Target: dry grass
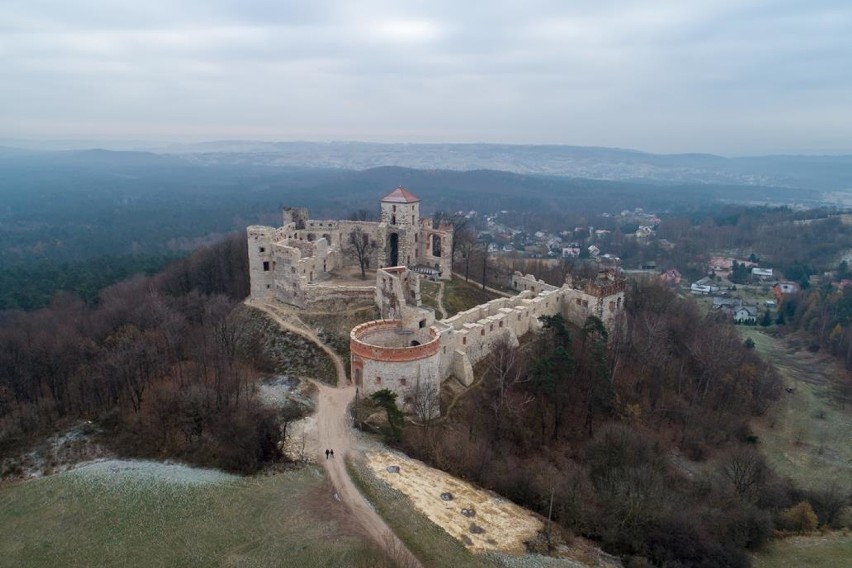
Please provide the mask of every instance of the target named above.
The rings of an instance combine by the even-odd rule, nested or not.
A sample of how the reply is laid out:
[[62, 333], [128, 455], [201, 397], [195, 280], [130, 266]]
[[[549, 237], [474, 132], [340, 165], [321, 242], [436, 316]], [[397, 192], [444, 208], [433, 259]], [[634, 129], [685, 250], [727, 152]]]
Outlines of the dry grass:
[[431, 308], [437, 312], [439, 311], [437, 300], [440, 287], [438, 283], [430, 281], [426, 279], [421, 279], [420, 284], [421, 300], [424, 305]]
[[499, 297], [497, 295], [482, 289], [472, 282], [468, 283], [461, 279], [455, 278], [445, 283], [445, 290], [443, 303], [449, 318], [458, 313], [482, 304]]
[[852, 562], [852, 535], [840, 533], [830, 533], [826, 535], [792, 537], [771, 543], [761, 554], [752, 555], [754, 568], [797, 568], [804, 567], [847, 568]]
[[[828, 355], [806, 351], [803, 343], [770, 337], [756, 328], [745, 329], [743, 335], [754, 340], [756, 349], [776, 366], [784, 379], [785, 386], [794, 390], [782, 393], [782, 398], [770, 411], [768, 415], [755, 422], [754, 429], [760, 440], [760, 446], [772, 468], [779, 474], [792, 480], [798, 487], [818, 489], [832, 482], [846, 482], [848, 490], [852, 489], [852, 445], [848, 443], [852, 436], [852, 408], [839, 408], [830, 397], [830, 386], [833, 374], [837, 372], [837, 361]], [[824, 535], [793, 537], [773, 542], [753, 557], [756, 568], [790, 568], [803, 566], [848, 567], [852, 556], [852, 535], [840, 533]]]
[[835, 373], [839, 372], [836, 360], [826, 354], [810, 352], [797, 342], [773, 338], [754, 328], [746, 328], [743, 333], [755, 341], [756, 349], [775, 365], [792, 392], [783, 392], [781, 399], [766, 416], [755, 422], [754, 429], [760, 440], [763, 451], [776, 472], [793, 480], [797, 485], [807, 488], [818, 488], [831, 481], [852, 480], [852, 420], [852, 408], [840, 408], [830, 397], [831, 382]]
[[[474, 552], [495, 551], [522, 554], [526, 551], [524, 542], [534, 539], [537, 532], [543, 529], [543, 522], [528, 511], [507, 500], [401, 454], [384, 451], [372, 451], [367, 456], [367, 463], [373, 475], [408, 497], [416, 509]], [[398, 473], [387, 472], [390, 466], [400, 467]], [[453, 498], [448, 501], [442, 500], [442, 494], [449, 494]], [[463, 514], [464, 509], [474, 516], [468, 517]]]
[[497, 565], [484, 558], [473, 554], [424, 515], [415, 510], [405, 496], [373, 476], [370, 470], [364, 463], [354, 461], [347, 464], [352, 479], [393, 531], [425, 566], [484, 567]]

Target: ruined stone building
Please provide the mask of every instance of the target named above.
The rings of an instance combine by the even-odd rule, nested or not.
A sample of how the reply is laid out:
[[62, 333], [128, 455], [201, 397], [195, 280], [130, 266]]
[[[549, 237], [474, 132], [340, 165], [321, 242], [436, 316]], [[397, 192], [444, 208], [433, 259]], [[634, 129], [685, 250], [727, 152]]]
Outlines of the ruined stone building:
[[420, 200], [404, 188], [398, 187], [380, 200], [380, 218], [378, 222], [342, 220], [311, 220], [305, 208], [286, 208], [283, 212], [283, 225], [278, 228], [263, 226], [248, 226], [249, 265], [251, 282], [251, 298], [259, 300], [274, 298], [303, 308], [323, 299], [369, 298], [373, 292], [373, 282], [367, 284], [335, 282], [334, 270], [346, 266], [358, 266], [358, 260], [351, 246], [352, 235], [367, 239], [370, 245], [367, 262], [370, 268], [405, 266], [416, 271], [444, 279], [451, 278], [452, 229], [449, 225], [433, 226], [432, 218], [420, 216]]
[[[518, 346], [518, 338], [541, 329], [540, 317], [559, 314], [580, 327], [588, 316], [596, 316], [611, 328], [624, 302], [625, 281], [613, 272], [603, 272], [595, 279], [580, 281], [567, 280], [563, 287], [551, 286], [530, 276], [515, 273], [511, 282], [517, 296], [496, 299], [442, 320], [436, 320], [434, 310], [421, 304], [420, 279], [425, 276], [451, 279], [452, 227], [434, 227], [430, 218], [420, 219], [420, 201], [404, 188], [397, 188], [381, 200], [381, 218], [379, 222], [310, 220], [305, 209], [285, 208], [282, 227], [249, 226], [248, 237], [251, 295], [254, 300], [276, 300], [304, 308], [321, 301], [375, 300], [381, 319], [362, 323], [350, 331], [351, 377], [364, 397], [386, 388], [398, 394], [398, 402], [408, 412], [423, 406], [414, 399], [425, 393], [431, 399], [426, 414], [439, 414], [438, 398], [441, 382], [454, 375], [464, 386], [473, 383], [473, 366], [488, 356], [499, 341]], [[368, 262], [377, 269], [375, 281], [365, 282], [335, 279], [334, 270], [359, 264], [349, 245], [350, 234], [357, 232], [374, 243]]]

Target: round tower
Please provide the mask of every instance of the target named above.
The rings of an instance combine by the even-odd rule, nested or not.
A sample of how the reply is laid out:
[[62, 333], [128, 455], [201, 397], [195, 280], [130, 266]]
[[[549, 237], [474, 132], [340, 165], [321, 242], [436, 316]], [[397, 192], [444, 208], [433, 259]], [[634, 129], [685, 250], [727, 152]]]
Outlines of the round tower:
[[419, 199], [403, 187], [398, 187], [381, 199], [381, 221], [387, 225], [386, 257], [385, 266], [410, 266], [416, 264], [418, 239], [420, 224]]
[[388, 389], [398, 395], [398, 405], [404, 409], [427, 414], [419, 418], [433, 417], [440, 414], [439, 396], [440, 388], [440, 336], [436, 327], [409, 329], [402, 327], [402, 320], [373, 320], [357, 326], [350, 332], [351, 373], [355, 384], [364, 396], [368, 396], [380, 390]]

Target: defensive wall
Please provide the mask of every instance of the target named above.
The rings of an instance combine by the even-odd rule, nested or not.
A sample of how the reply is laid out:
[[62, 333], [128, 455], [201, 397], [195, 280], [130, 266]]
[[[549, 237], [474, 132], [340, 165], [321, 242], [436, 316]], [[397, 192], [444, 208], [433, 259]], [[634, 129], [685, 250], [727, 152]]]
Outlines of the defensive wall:
[[[607, 328], [611, 328], [618, 312], [623, 306], [624, 281], [611, 272], [597, 279], [572, 281], [561, 287], [552, 286], [527, 275], [516, 273], [512, 279], [513, 288], [521, 291], [517, 296], [492, 300], [441, 321], [430, 320], [419, 306], [419, 287], [408, 270], [401, 268], [378, 271], [376, 301], [383, 316], [395, 316], [389, 319], [366, 323], [353, 329], [351, 336], [352, 366], [356, 382], [368, 395], [385, 387], [395, 391], [403, 401], [410, 396], [410, 386], [417, 380], [431, 382], [433, 369], [438, 383], [453, 375], [466, 386], [473, 382], [473, 366], [491, 353], [500, 341], [516, 347], [521, 336], [541, 329], [540, 317], [560, 314], [573, 324], [582, 326], [590, 315], [599, 317]], [[403, 336], [420, 345], [406, 347], [402, 341]], [[430, 339], [425, 341], [423, 329], [429, 329]], [[413, 290], [416, 286], [418, 293], [415, 303]], [[360, 344], [370, 345], [373, 350], [368, 350]], [[431, 334], [436, 334], [438, 343], [433, 339]], [[420, 350], [428, 342], [429, 348]], [[402, 300], [407, 296], [411, 299], [407, 302]], [[387, 335], [392, 328], [394, 336]]]

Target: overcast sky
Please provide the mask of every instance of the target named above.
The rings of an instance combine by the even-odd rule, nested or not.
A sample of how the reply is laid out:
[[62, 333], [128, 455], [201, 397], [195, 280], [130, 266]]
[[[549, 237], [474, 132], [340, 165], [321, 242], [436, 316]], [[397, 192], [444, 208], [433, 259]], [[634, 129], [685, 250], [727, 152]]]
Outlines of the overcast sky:
[[726, 155], [796, 152], [852, 152], [852, 1], [670, 0], [649, 1], [613, 0], [430, 0], [426, 1], [344, 0], [3, 0], [0, 10], [0, 138], [129, 139], [180, 141], [223, 139], [542, 143], [625, 147], [657, 152], [711, 152]]

